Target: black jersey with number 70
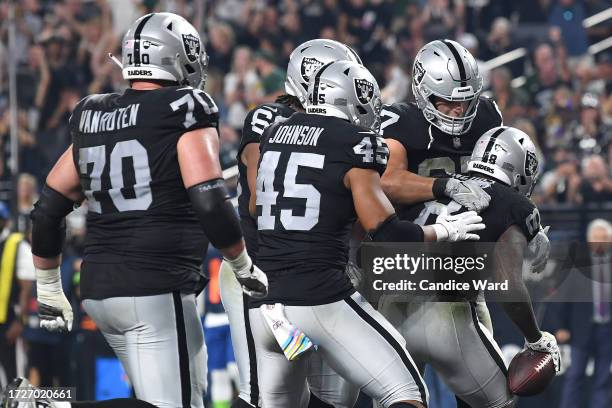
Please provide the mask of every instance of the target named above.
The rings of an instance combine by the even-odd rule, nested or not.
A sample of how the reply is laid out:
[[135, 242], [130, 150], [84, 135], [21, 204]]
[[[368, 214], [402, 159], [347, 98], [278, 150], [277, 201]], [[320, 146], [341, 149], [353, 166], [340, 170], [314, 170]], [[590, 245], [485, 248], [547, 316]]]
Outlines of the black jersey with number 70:
[[200, 266], [207, 242], [198, 223], [182, 181], [177, 155], [177, 142], [184, 133], [197, 128], [218, 127], [218, 108], [205, 92], [188, 87], [173, 86], [144, 91], [129, 89], [123, 94], [105, 94], [88, 96], [77, 105], [70, 119], [74, 161], [87, 202], [87, 231], [81, 280], [82, 292], [85, 297], [100, 298], [111, 296], [138, 296], [169, 292], [175, 290], [192, 291], [199, 290], [201, 285]]

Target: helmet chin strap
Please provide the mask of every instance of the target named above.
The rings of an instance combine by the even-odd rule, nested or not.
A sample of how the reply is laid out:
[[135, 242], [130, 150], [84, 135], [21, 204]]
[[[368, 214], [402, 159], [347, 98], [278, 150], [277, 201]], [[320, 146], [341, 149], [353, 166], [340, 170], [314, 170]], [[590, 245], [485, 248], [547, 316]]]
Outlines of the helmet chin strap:
[[121, 61], [118, 60], [112, 53], [108, 53], [108, 57], [121, 69], [123, 69], [123, 65], [122, 65]]

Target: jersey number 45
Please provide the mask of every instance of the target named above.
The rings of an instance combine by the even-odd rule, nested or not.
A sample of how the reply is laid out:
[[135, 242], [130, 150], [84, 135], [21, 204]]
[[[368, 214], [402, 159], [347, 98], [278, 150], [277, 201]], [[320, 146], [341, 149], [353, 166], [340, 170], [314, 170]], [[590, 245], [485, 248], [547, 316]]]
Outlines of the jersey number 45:
[[325, 156], [320, 154], [299, 152], [292, 152], [287, 160], [281, 160], [282, 153], [278, 151], [266, 151], [261, 159], [257, 179], [257, 186], [256, 205], [261, 207], [261, 213], [258, 217], [258, 230], [274, 230], [276, 226], [277, 216], [272, 214], [272, 207], [277, 205], [279, 192], [274, 190], [275, 175], [280, 162], [285, 168], [278, 173], [282, 174], [283, 197], [305, 199], [305, 206], [304, 215], [296, 216], [293, 209], [280, 209], [278, 217], [280, 222], [286, 230], [306, 231], [311, 229], [318, 223], [319, 219], [321, 193], [311, 184], [297, 184], [296, 178], [300, 166], [320, 169], [324, 167]]

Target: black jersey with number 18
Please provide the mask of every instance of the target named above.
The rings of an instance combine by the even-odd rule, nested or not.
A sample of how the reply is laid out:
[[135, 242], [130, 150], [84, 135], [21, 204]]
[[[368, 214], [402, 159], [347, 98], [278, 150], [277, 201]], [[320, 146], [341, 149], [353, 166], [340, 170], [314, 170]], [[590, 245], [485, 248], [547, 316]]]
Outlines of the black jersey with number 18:
[[194, 292], [201, 289], [205, 281], [201, 275], [200, 268], [207, 245], [207, 241], [196, 218], [182, 180], [177, 155], [177, 142], [183, 133], [200, 128], [218, 127], [218, 110], [211, 98], [204, 92], [188, 87], [176, 86], [144, 91], [129, 89], [123, 94], [105, 94], [88, 96], [77, 105], [70, 120], [74, 162], [79, 173], [82, 189], [88, 201], [87, 230], [81, 279], [81, 292], [84, 297], [97, 299], [120, 296], [140, 296], [171, 292], [177, 290]]
[[344, 175], [352, 168], [372, 169], [382, 174], [387, 161], [388, 149], [382, 138], [370, 131], [338, 118], [296, 112], [286, 121], [269, 126], [261, 139], [257, 184], [257, 222], [259, 233], [258, 266], [267, 273], [269, 281], [269, 293], [266, 299], [251, 301], [250, 307], [279, 302], [288, 305], [313, 305], [329, 303], [342, 299], [354, 290], [345, 272], [348, 255], [349, 234], [356, 217], [351, 191], [344, 184]]

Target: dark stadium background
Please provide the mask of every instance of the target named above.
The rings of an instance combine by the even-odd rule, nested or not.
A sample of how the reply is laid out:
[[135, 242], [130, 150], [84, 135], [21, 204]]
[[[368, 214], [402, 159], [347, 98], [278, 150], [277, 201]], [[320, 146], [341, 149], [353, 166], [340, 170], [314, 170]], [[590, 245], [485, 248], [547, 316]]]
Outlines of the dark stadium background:
[[[0, 199], [9, 206], [13, 229], [26, 233], [29, 227], [27, 216], [51, 166], [71, 141], [67, 127], [71, 110], [82, 97], [91, 93], [122, 91], [127, 85], [118, 69], [107, 57], [108, 51], [120, 56], [120, 39], [132, 21], [150, 11], [172, 11], [185, 17], [199, 29], [210, 57], [206, 88], [219, 106], [221, 118], [222, 161], [227, 180], [235, 180], [235, 155], [245, 114], [259, 103], [273, 101], [283, 90], [286, 62], [293, 47], [306, 40], [319, 37], [336, 39], [351, 45], [378, 79], [384, 102], [411, 101], [410, 74], [415, 51], [432, 39], [448, 38], [457, 40], [475, 55], [485, 80], [486, 93], [496, 99], [505, 123], [525, 131], [542, 151], [540, 178], [533, 197], [540, 209], [543, 225], [551, 225], [551, 241], [584, 240], [587, 223], [596, 218], [612, 220], [612, 3], [606, 0], [397, 0], [245, 0], [166, 0], [22, 0], [13, 2], [14, 20], [9, 1], [0, 2]], [[112, 392], [128, 391], [115, 359], [91, 321], [83, 315], [75, 323], [76, 330], [68, 335], [53, 335], [36, 329], [35, 303], [31, 304], [21, 343], [28, 355], [40, 347], [49, 357], [45, 381], [78, 387], [78, 398], [110, 397]], [[64, 254], [63, 273], [73, 301], [77, 305], [79, 257], [84, 237], [84, 208], [69, 217], [69, 237]], [[510, 356], [522, 346], [522, 338], [498, 309], [492, 305], [496, 339]], [[521, 400], [520, 407], [558, 407], [563, 379], [561, 375], [542, 396]], [[545, 304], [535, 306], [544, 330], [554, 331], [559, 317]], [[454, 399], [446, 402], [438, 383], [428, 375], [433, 408], [454, 406]], [[32, 375], [24, 360], [21, 367]]]

